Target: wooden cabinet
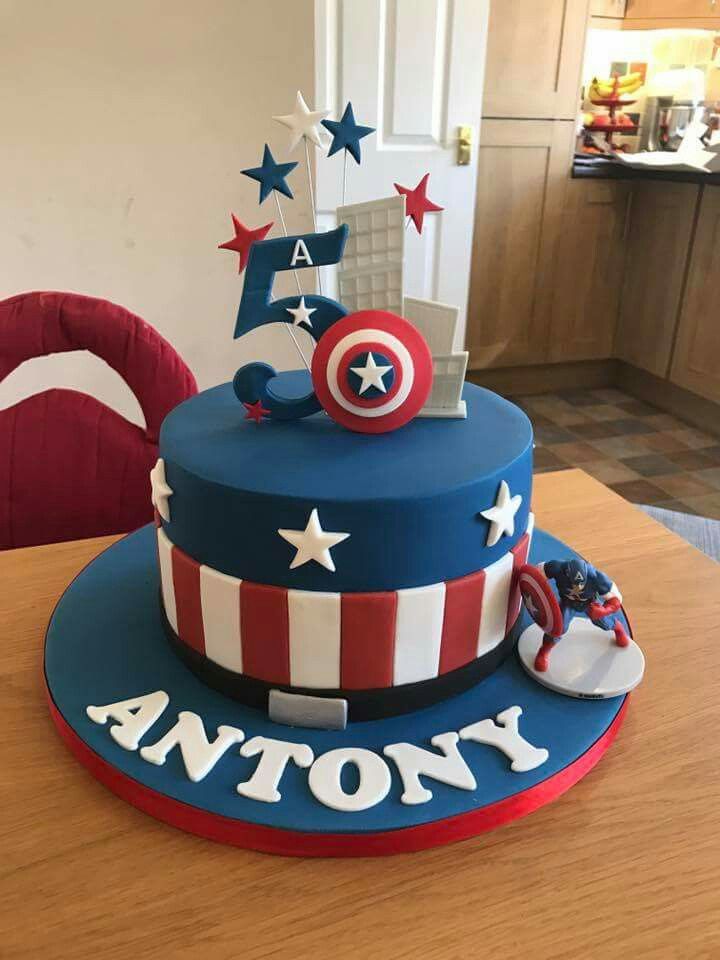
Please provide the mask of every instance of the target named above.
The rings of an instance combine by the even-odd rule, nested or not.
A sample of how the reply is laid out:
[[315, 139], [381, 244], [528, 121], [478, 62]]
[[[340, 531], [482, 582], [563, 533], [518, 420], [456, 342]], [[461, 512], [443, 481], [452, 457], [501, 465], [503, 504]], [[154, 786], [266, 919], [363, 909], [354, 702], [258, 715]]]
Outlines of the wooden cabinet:
[[720, 403], [720, 321], [718, 317], [718, 305], [720, 301], [720, 187], [704, 187], [690, 261], [684, 298], [679, 323], [670, 379], [680, 386], [709, 399]]
[[604, 17], [621, 18], [625, 16], [626, 8], [626, 0], [590, 0], [590, 15], [595, 16]]
[[559, 230], [552, 287], [548, 359], [553, 362], [609, 358], [612, 353], [624, 267], [624, 245], [629, 209], [630, 189], [627, 183], [619, 181], [570, 180], [567, 185]]
[[622, 291], [616, 339], [616, 356], [662, 378], [668, 374], [700, 187], [693, 184], [662, 182], [635, 182], [633, 188], [628, 234], [624, 252], [626, 268]]
[[491, 118], [511, 118], [572, 119], [576, 117], [579, 107], [579, 87], [589, 0], [492, 0], [490, 9], [483, 116]]
[[499, 367], [539, 363], [547, 359], [553, 265], [565, 189], [568, 181], [574, 137], [574, 124], [564, 121], [537, 121], [483, 120], [479, 159], [476, 217], [466, 340], [472, 368]]
[[643, 19], [666, 18], [678, 19], [691, 18], [701, 18], [720, 15], [720, 3], [716, 0], [627, 0], [626, 11], [626, 16], [631, 19], [638, 18]]

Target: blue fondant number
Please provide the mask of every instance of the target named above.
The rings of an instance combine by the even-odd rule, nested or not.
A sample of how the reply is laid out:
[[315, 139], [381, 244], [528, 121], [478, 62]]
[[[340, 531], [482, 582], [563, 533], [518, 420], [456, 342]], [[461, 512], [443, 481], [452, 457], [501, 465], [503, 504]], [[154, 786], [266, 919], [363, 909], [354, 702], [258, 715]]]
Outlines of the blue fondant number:
[[[256, 328], [271, 323], [293, 323], [295, 318], [288, 310], [298, 308], [301, 295], [272, 300], [272, 288], [276, 272], [331, 265], [340, 262], [348, 234], [348, 226], [343, 225], [328, 233], [315, 233], [255, 242], [250, 251], [242, 297], [239, 307], [234, 337], [238, 338]], [[273, 392], [272, 383], [277, 374], [274, 368], [266, 363], [255, 362], [244, 366], [237, 371], [233, 383], [237, 399], [251, 404], [260, 401], [273, 419], [295, 419], [309, 416], [322, 408], [313, 391], [302, 397], [287, 398]], [[349, 312], [340, 304], [329, 298], [309, 293], [304, 298], [305, 308], [312, 312], [307, 322], [300, 325], [317, 341], [338, 320]]]

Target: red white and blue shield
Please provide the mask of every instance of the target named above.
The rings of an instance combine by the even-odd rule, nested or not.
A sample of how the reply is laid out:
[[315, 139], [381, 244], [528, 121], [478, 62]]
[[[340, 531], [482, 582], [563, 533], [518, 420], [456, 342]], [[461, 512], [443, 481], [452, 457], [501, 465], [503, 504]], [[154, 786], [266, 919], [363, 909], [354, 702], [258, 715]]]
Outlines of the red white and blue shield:
[[519, 588], [524, 605], [534, 622], [540, 626], [544, 633], [556, 638], [562, 636], [563, 630], [563, 618], [559, 603], [548, 580], [539, 568], [530, 564], [526, 564], [520, 569], [519, 578]]
[[321, 338], [316, 347], [312, 362], [312, 377], [315, 393], [326, 411], [335, 421], [352, 430], [365, 433], [380, 433], [392, 431], [408, 423], [425, 404], [432, 385], [432, 357], [426, 342], [418, 330], [407, 320], [389, 312], [370, 310], [351, 314], [336, 322]]

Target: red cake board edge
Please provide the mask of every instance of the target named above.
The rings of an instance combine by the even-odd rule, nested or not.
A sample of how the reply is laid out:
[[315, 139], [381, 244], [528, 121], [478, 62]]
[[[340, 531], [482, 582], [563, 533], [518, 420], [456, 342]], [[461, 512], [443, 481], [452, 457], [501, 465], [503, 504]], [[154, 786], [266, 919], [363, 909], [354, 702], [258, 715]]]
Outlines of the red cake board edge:
[[628, 695], [609, 727], [587, 751], [558, 773], [522, 792], [475, 810], [430, 823], [388, 831], [356, 833], [332, 833], [298, 832], [255, 824], [208, 812], [158, 793], [117, 770], [91, 749], [67, 723], [55, 704], [46, 684], [45, 689], [52, 719], [61, 737], [75, 757], [105, 786], [122, 799], [155, 818], [180, 829], [214, 841], [262, 852], [290, 856], [315, 857], [370, 857], [417, 851], [471, 838], [533, 812], [566, 792], [594, 767], [613, 742], [623, 721], [628, 705]]

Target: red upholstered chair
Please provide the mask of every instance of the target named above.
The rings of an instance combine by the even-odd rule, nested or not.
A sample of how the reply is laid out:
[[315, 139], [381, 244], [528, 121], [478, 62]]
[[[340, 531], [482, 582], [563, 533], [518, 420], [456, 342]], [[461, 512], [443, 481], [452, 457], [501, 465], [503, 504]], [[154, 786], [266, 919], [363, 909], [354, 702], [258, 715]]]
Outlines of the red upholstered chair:
[[152, 519], [149, 473], [156, 459], [159, 429], [164, 416], [181, 401], [197, 392], [194, 376], [170, 344], [142, 319], [109, 301], [73, 294], [35, 291], [0, 301], [0, 382], [25, 360], [53, 353], [86, 349], [104, 360], [122, 376], [139, 401], [147, 427], [138, 427], [93, 397], [72, 390], [53, 389], [30, 397], [0, 412], [0, 548], [4, 549], [129, 531]]

